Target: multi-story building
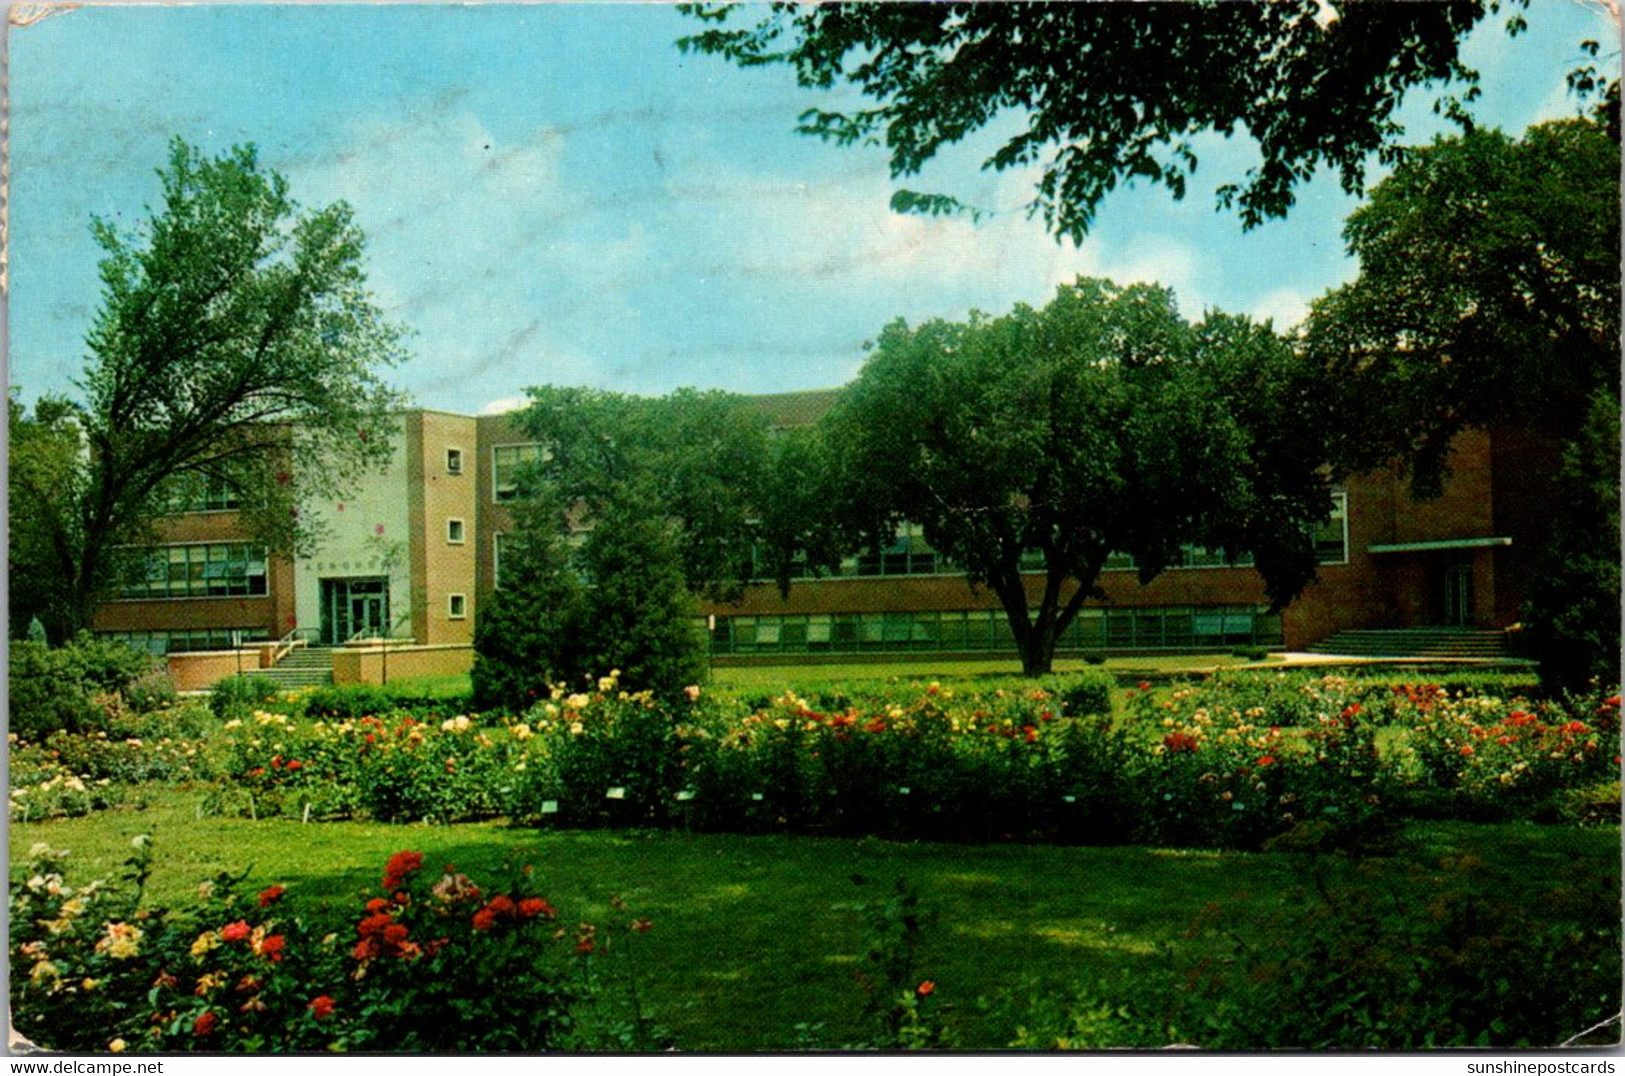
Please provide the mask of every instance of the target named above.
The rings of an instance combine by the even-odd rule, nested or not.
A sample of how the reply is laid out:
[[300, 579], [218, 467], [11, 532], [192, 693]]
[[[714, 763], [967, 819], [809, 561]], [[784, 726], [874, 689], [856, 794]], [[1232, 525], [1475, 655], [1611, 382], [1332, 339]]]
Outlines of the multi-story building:
[[[381, 637], [467, 655], [480, 599], [502, 585], [502, 551], [519, 469], [542, 451], [508, 418], [416, 410], [402, 413], [389, 468], [368, 477], [348, 496], [316, 507], [324, 537], [312, 555], [293, 561], [269, 555], [243, 532], [228, 497], [164, 521], [163, 544], [149, 551], [147, 577], [98, 609], [95, 627], [166, 652], [228, 649], [238, 641], [297, 637], [317, 646]], [[1300, 649], [1343, 630], [1428, 625], [1501, 630], [1515, 622], [1547, 510], [1554, 451], [1525, 435], [1472, 431], [1457, 439], [1443, 497], [1417, 502], [1394, 471], [1360, 476], [1335, 493], [1335, 513], [1316, 530], [1320, 577], [1283, 611], [1270, 613], [1259, 575], [1246, 563], [1226, 563], [1218, 552], [1187, 548], [1183, 562], [1142, 586], [1126, 557], [1109, 563], [1099, 582], [1106, 599], [1088, 602], [1057, 649], [1090, 652], [1229, 649], [1243, 646]], [[914, 526], [904, 525], [889, 545], [847, 558], [837, 575], [797, 581], [786, 596], [769, 583], [750, 586], [739, 602], [705, 608], [714, 656], [721, 660], [780, 660], [802, 655], [1014, 652], [1002, 610], [991, 590], [973, 588]], [[833, 391], [756, 398], [781, 426], [814, 422], [836, 395]]]

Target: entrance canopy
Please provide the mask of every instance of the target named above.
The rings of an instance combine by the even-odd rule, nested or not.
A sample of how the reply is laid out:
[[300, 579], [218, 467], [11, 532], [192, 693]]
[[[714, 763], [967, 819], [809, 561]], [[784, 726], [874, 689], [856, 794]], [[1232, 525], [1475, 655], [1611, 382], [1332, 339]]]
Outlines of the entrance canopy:
[[1466, 550], [1512, 546], [1511, 537], [1479, 537], [1387, 544], [1373, 544], [1367, 547], [1367, 551], [1372, 554], [1430, 552]]

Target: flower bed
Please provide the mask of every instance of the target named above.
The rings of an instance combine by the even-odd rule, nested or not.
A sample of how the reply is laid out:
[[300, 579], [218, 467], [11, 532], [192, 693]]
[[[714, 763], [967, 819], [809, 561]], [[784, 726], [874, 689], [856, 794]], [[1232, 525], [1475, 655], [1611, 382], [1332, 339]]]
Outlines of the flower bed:
[[[593, 924], [563, 925], [556, 909], [537, 892], [528, 866], [488, 889], [454, 869], [430, 869], [419, 852], [400, 852], [385, 865], [380, 891], [359, 897], [354, 907], [305, 916], [283, 913], [284, 886], [272, 885], [251, 898], [238, 894], [230, 876], [202, 885], [190, 906], [172, 911], [144, 906], [141, 891], [148, 867], [147, 840], [142, 837], [122, 879], [71, 885], [61, 870], [66, 853], [36, 845], [24, 879], [11, 890], [12, 1005], [17, 1028], [45, 1047], [76, 1052], [277, 1052], [317, 1050], [431, 1052], [535, 1051], [576, 1046], [573, 1012], [591, 992], [576, 961], [591, 956], [603, 942]], [[635, 920], [630, 929], [647, 930], [647, 920]]]
[[[262, 708], [225, 721], [207, 741], [164, 740], [154, 745], [58, 735], [49, 753], [21, 744], [13, 756], [29, 785], [13, 790], [34, 819], [115, 802], [120, 782], [223, 775], [214, 805], [245, 814], [448, 821], [501, 816], [536, 825], [620, 825], [961, 839], [1037, 838], [1101, 844], [1135, 841], [1184, 846], [1255, 848], [1289, 832], [1344, 848], [1379, 839], [1410, 812], [1476, 817], [1549, 815], [1561, 794], [1617, 779], [1618, 698], [1564, 706], [1415, 685], [1298, 674], [1224, 679], [1169, 689], [1131, 688], [1117, 716], [1097, 683], [888, 684], [865, 692], [842, 690], [739, 699], [692, 691], [672, 702], [621, 692], [612, 675], [583, 693], [559, 690], [522, 716], [393, 711], [350, 718], [309, 718]], [[114, 788], [95, 795], [90, 781], [112, 777]]]

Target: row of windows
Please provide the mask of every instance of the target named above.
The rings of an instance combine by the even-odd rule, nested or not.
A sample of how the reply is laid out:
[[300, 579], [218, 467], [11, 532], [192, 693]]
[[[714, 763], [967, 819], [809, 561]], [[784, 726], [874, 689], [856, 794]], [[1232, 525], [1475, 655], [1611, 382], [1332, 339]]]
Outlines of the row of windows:
[[103, 638], [124, 642], [133, 647], [160, 657], [170, 653], [233, 649], [238, 643], [266, 639], [266, 633], [263, 624], [238, 628], [219, 628], [164, 631], [130, 631], [97, 633]]
[[[891, 545], [862, 554], [845, 558], [833, 577], [853, 578], [912, 575], [959, 575], [963, 572], [948, 558], [936, 552], [925, 539], [919, 525], [906, 523], [899, 526], [896, 540]], [[1334, 493], [1334, 514], [1315, 530], [1316, 556], [1320, 564], [1347, 564], [1348, 543], [1346, 493]], [[1177, 568], [1250, 567], [1253, 561], [1250, 555], [1226, 559], [1222, 551], [1187, 544]], [[493, 585], [500, 588], [503, 534], [499, 531], [493, 535]], [[1115, 553], [1106, 560], [1104, 571], [1133, 570], [1135, 566], [1132, 556]], [[1030, 552], [1022, 557], [1021, 570], [1031, 572], [1044, 571], [1043, 555], [1038, 552]], [[792, 569], [792, 579], [805, 580], [813, 578], [812, 573], [802, 566]], [[578, 543], [585, 535], [578, 531], [571, 538]], [[758, 562], [757, 580], [765, 579]]]
[[[895, 540], [889, 545], [844, 558], [834, 577], [868, 577], [914, 575], [960, 575], [964, 571], [950, 559], [931, 547], [917, 524], [899, 524]], [[1317, 561], [1322, 564], [1343, 564], [1348, 562], [1347, 494], [1333, 493], [1334, 507], [1331, 516], [1315, 528], [1314, 539]], [[1250, 554], [1227, 558], [1222, 550], [1186, 544], [1173, 568], [1251, 567], [1254, 562]], [[1136, 566], [1133, 556], [1112, 553], [1103, 566], [1106, 571], [1132, 571]], [[1040, 572], [1046, 569], [1041, 551], [1029, 551], [1021, 557], [1020, 570], [1027, 572]], [[792, 567], [792, 579], [808, 579], [814, 576], [805, 566]], [[758, 571], [758, 580], [764, 579], [766, 574]]]
[[240, 500], [237, 490], [219, 478], [211, 476], [201, 481], [184, 482], [170, 488], [164, 498], [163, 511], [168, 514], [175, 514], [234, 510], [240, 508]]
[[[995, 610], [716, 617], [711, 633], [711, 647], [714, 654], [907, 652], [912, 651], [1011, 651], [1015, 641], [1003, 612]], [[1281, 645], [1281, 618], [1253, 605], [1233, 606], [1177, 606], [1083, 609], [1057, 641], [1057, 649], [1077, 651], [1181, 649], [1215, 647]]]
[[266, 554], [264, 549], [247, 543], [211, 543], [167, 546], [135, 553], [138, 563], [120, 592], [120, 598], [127, 600], [198, 597], [253, 596], [267, 594]]

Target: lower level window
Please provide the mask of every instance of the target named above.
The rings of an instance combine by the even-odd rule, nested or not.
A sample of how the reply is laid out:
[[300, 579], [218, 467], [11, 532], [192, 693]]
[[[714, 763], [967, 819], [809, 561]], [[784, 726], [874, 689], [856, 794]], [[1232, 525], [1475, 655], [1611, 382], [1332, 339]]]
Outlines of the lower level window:
[[[774, 653], [834, 653], [936, 651], [1014, 651], [1014, 638], [1004, 613], [997, 610], [942, 611], [717, 617], [710, 635], [713, 654]], [[1177, 606], [1090, 608], [1081, 611], [1056, 642], [1059, 651], [1204, 649], [1217, 647], [1278, 645], [1283, 640], [1280, 618], [1255, 605], [1231, 606]]]
[[143, 650], [160, 657], [173, 653], [232, 649], [240, 643], [266, 640], [268, 636], [263, 624], [238, 628], [221, 628], [160, 631], [99, 632], [101, 638], [124, 642], [137, 650]]
[[450, 594], [448, 598], [448, 614], [451, 619], [459, 619], [466, 618], [466, 596], [462, 594]]

